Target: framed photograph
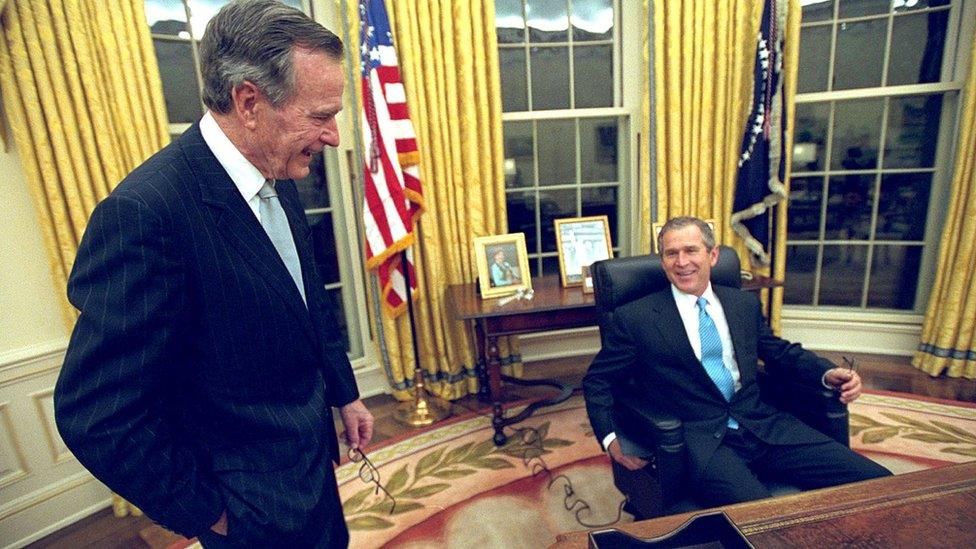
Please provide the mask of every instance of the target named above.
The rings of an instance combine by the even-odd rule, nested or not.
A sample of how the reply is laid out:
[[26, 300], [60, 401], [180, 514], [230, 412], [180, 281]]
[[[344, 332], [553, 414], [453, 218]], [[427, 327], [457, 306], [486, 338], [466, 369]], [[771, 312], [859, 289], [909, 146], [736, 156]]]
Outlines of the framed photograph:
[[[658, 247], [658, 237], [665, 223], [666, 222], [656, 222], [652, 224], [652, 246], [654, 254], [660, 254]], [[715, 232], [715, 224], [713, 219], [704, 219], [703, 221], [709, 225], [713, 232]], [[718, 236], [716, 233], [716, 242], [718, 245]]]
[[558, 252], [561, 280], [563, 287], [582, 286], [584, 281], [583, 266], [587, 267], [595, 261], [612, 258], [612, 248], [609, 227], [608, 216], [598, 216], [558, 219], [554, 221]]
[[482, 298], [491, 298], [512, 294], [521, 289], [531, 289], [531, 279], [524, 233], [513, 233], [502, 235], [479, 237], [474, 238], [475, 260], [477, 264], [480, 290]]

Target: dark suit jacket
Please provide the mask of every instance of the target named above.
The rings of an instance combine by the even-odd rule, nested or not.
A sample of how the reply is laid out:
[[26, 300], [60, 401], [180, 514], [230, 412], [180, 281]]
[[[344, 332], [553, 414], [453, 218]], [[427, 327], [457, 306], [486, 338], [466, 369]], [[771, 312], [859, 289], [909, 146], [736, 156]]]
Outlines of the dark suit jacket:
[[190, 537], [208, 529], [226, 507], [232, 539], [248, 544], [281, 543], [305, 527], [330, 481], [334, 485], [331, 460], [339, 456], [330, 406], [343, 406], [359, 397], [338, 325], [313, 258], [311, 238], [294, 182], [281, 180], [276, 186], [300, 255], [308, 308], [267, 235], [195, 126], [136, 169], [95, 209], [81, 243], [68, 285], [69, 299], [81, 311], [55, 391], [56, 418], [60, 433], [77, 458], [100, 480], [162, 524]]
[[827, 360], [773, 335], [763, 319], [758, 298], [754, 294], [713, 284], [713, 289], [724, 309], [740, 374], [741, 387], [727, 403], [696, 357], [687, 336], [670, 287], [617, 308], [609, 325], [601, 326], [603, 345], [583, 381], [587, 411], [597, 439], [601, 442], [611, 431], [638, 442], [646, 440], [652, 430], [647, 414], [659, 409], [682, 420], [693, 479], [698, 476], [722, 440], [729, 415], [767, 444], [788, 444], [832, 440], [788, 414], [780, 411], [761, 400], [756, 379], [759, 358], [763, 361], [768, 372], [794, 377], [808, 384], [821, 384], [822, 374], [834, 366]]

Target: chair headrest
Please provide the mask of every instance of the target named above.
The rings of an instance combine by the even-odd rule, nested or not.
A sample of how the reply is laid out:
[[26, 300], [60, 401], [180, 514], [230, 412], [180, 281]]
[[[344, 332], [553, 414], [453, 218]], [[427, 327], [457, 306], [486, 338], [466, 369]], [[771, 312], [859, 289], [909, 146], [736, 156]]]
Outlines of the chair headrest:
[[[596, 262], [590, 267], [593, 278], [595, 303], [601, 312], [609, 312], [621, 305], [668, 287], [670, 283], [664, 270], [659, 255], [652, 254], [632, 257], [610, 259]], [[714, 284], [739, 288], [741, 284], [740, 262], [737, 254], [733, 248], [720, 244], [718, 262], [711, 270], [710, 280]]]

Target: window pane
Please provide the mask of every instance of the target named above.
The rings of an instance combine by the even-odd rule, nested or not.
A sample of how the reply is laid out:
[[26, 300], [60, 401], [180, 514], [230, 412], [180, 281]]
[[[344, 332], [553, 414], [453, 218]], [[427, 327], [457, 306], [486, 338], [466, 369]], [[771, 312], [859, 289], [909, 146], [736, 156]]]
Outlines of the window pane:
[[804, 103], [796, 105], [796, 129], [792, 159], [793, 171], [819, 171], [823, 169], [825, 164], [827, 127], [829, 123], [830, 103]]
[[495, 5], [495, 19], [498, 41], [500, 43], [519, 43], [524, 41], [525, 31], [525, 23], [522, 12], [522, 5], [521, 0], [496, 0]]
[[813, 305], [814, 282], [818, 249], [817, 245], [798, 245], [788, 244], [786, 250], [787, 254], [786, 261], [786, 275], [784, 283], [784, 304]]
[[879, 245], [874, 247], [867, 303], [868, 307], [878, 307], [911, 310], [915, 309], [915, 299], [922, 253], [922, 246]]
[[558, 261], [558, 256], [552, 256], [548, 257], [542, 257], [542, 275], [558, 275], [560, 271]]
[[834, 6], [834, 0], [808, 0], [802, 3], [802, 22], [805, 23], [828, 20], [833, 18]]
[[580, 135], [581, 181], [585, 183], [594, 182], [616, 182], [618, 178], [618, 122], [616, 118], [579, 119]]
[[839, 24], [837, 30], [837, 41], [835, 56], [833, 89], [837, 90], [880, 86], [887, 30], [887, 19], [881, 19]]
[[831, 164], [833, 169], [855, 170], [860, 169], [871, 169], [876, 168], [884, 99], [869, 99], [852, 101], [836, 102], [835, 107], [832, 158]]
[[532, 129], [532, 122], [503, 122], [505, 158], [504, 168], [506, 188], [531, 186], [535, 185], [533, 158], [534, 160], [534, 147]]
[[890, 98], [884, 167], [891, 168], [933, 167], [934, 162], [942, 108], [942, 94], [934, 95]]
[[181, 0], [146, 0], [145, 5], [145, 13], [148, 25], [152, 34], [176, 36], [189, 39], [189, 34], [186, 23], [186, 14]]
[[571, 21], [573, 28], [573, 41], [602, 40], [611, 40], [614, 21], [614, 15], [612, 0], [572, 0], [572, 10]]
[[567, 0], [527, 0], [525, 12], [529, 29], [529, 36], [530, 42], [568, 42], [568, 25]]
[[568, 47], [533, 47], [531, 51], [532, 89], [532, 110], [561, 109], [570, 108], [569, 66]]
[[832, 26], [807, 27], [801, 28], [799, 69], [798, 80], [798, 93], [826, 91], [828, 82], [830, 49], [831, 43]]
[[609, 107], [613, 106], [614, 95], [613, 90], [613, 62], [612, 45], [604, 46], [577, 46], [573, 47], [574, 68], [575, 108]]
[[191, 25], [193, 28], [193, 36], [197, 39], [201, 39], [204, 33], [207, 24], [219, 10], [222, 6], [228, 3], [228, 0], [187, 0], [191, 14]]
[[565, 190], [544, 190], [539, 192], [540, 206], [540, 228], [542, 236], [542, 252], [557, 252], [557, 247], [554, 232], [554, 220], [569, 217], [577, 217], [577, 189], [567, 189]]
[[153, 39], [163, 88], [169, 123], [185, 123], [197, 121], [203, 114], [200, 99], [200, 92], [192, 56], [191, 46], [189, 42], [158, 39]]
[[875, 238], [879, 240], [912, 240], [919, 241], [924, 239], [927, 215], [932, 179], [932, 173], [906, 174], [886, 174], [882, 179], [876, 234]]
[[588, 216], [607, 215], [611, 240], [611, 246], [619, 246], [617, 205], [618, 193], [617, 187], [598, 187], [596, 188], [583, 188], [581, 191], [581, 216]]
[[525, 234], [527, 251], [529, 254], [538, 253], [536, 234], [536, 209], [534, 192], [517, 192], [506, 194], [506, 203], [509, 233], [517, 233], [521, 232]]
[[330, 212], [305, 215], [311, 229], [315, 259], [319, 272], [326, 284], [331, 284], [340, 282], [340, 276], [333, 223], [333, 217]]
[[296, 184], [302, 204], [305, 209], [324, 208], [329, 207], [329, 198], [327, 182], [324, 167], [324, 157], [322, 151], [314, 155], [309, 167], [310, 171], [309, 175], [301, 180], [296, 181]]
[[793, 178], [790, 182], [790, 190], [788, 210], [788, 240], [814, 240], [818, 238], [822, 204], [823, 186], [823, 177], [808, 177], [806, 178]]
[[940, 81], [943, 54], [949, 10], [932, 13], [905, 16], [894, 18], [891, 51], [889, 61], [888, 85], [899, 85], [936, 82]]
[[519, 48], [500, 48], [499, 53], [500, 78], [502, 91], [503, 111], [507, 112], [528, 110], [528, 98], [526, 62], [524, 50]]
[[350, 341], [348, 333], [347, 317], [344, 308], [344, 304], [341, 293], [341, 287], [327, 291], [335, 306], [334, 312], [334, 316], [339, 326], [342, 340], [345, 342], [345, 349], [347, 353], [351, 353]]
[[827, 217], [825, 223], [825, 240], [867, 240], [870, 236], [870, 227], [874, 193], [873, 191], [876, 175], [851, 175], [831, 177], [829, 183], [827, 211]]
[[888, 13], [888, 7], [892, 0], [839, 0], [839, 18], [846, 18], [882, 14]]
[[862, 286], [865, 274], [867, 245], [824, 245], [821, 272], [821, 279], [818, 304], [823, 305], [854, 306], [858, 308], [861, 304]]
[[575, 125], [573, 120], [537, 121], [539, 185], [566, 184], [576, 182], [576, 155], [577, 149], [575, 135]]

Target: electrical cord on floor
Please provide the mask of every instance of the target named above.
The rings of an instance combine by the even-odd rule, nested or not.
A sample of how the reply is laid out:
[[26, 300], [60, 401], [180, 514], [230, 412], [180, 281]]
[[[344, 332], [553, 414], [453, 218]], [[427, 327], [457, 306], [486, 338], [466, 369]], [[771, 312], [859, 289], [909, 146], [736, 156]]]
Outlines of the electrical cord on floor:
[[[505, 433], [510, 440], [518, 440], [526, 447], [522, 452], [522, 461], [524, 466], [531, 470], [531, 476], [544, 475], [547, 481], [547, 489], [551, 490], [554, 484], [561, 480], [564, 494], [563, 506], [566, 511], [573, 512], [576, 522], [585, 528], [593, 529], [606, 527], [616, 524], [621, 520], [624, 507], [628, 501], [626, 497], [619, 505], [616, 516], [612, 521], [597, 523], [587, 522], [583, 515], [592, 513], [592, 509], [588, 502], [578, 496], [570, 478], [563, 474], [554, 474], [542, 457], [544, 450], [542, 438], [538, 430], [533, 427], [512, 427], [506, 426], [502, 429], [510, 429], [512, 433]], [[454, 403], [465, 409], [478, 415], [483, 415], [491, 419], [492, 413], [485, 414], [480, 410], [470, 408], [462, 404]]]

